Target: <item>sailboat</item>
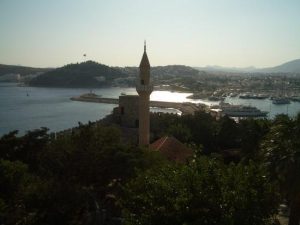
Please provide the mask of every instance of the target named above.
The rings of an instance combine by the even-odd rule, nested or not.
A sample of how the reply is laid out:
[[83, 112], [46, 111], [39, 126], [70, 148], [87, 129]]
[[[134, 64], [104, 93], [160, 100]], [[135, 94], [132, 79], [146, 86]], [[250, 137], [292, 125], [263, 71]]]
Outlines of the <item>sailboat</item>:
[[290, 101], [288, 97], [286, 97], [285, 82], [285, 76], [282, 81], [282, 88], [281, 95], [272, 98], [272, 103], [275, 104], [279, 105], [286, 104], [290, 104]]

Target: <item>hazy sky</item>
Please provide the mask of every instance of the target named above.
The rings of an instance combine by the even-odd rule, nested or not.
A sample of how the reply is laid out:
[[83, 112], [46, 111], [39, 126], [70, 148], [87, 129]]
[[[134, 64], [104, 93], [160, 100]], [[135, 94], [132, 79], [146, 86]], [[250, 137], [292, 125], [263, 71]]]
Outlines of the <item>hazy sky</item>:
[[159, 65], [182, 64], [193, 66], [215, 65], [244, 67], [249, 66], [265, 67], [272, 66], [300, 57], [300, 0], [153, 0], [0, 0], [0, 63], [7, 64], [47, 67], [55, 67], [84, 60], [82, 54], [87, 53], [86, 58], [112, 66], [137, 66], [141, 58], [144, 38], [147, 40], [147, 50], [151, 65]]

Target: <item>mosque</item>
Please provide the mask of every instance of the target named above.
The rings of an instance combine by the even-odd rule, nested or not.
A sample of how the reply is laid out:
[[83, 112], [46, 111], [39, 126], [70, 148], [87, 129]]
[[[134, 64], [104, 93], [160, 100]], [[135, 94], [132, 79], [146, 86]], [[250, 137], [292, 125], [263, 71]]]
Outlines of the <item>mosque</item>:
[[136, 90], [139, 95], [123, 95], [119, 96], [119, 108], [120, 122], [121, 126], [129, 127], [134, 128], [134, 127], [139, 129], [138, 140], [140, 146], [149, 146], [150, 136], [150, 95], [153, 90], [153, 86], [150, 79], [150, 65], [146, 51], [146, 43], [144, 43], [144, 52], [139, 67], [139, 76], [136, 83]]
[[139, 75], [136, 84], [136, 90], [139, 95], [123, 95], [119, 96], [119, 107], [116, 108], [117, 112], [113, 112], [118, 115], [119, 124], [123, 127], [134, 128], [138, 128], [138, 143], [140, 147], [149, 147], [150, 150], [159, 151], [169, 159], [173, 161], [181, 162], [185, 162], [188, 158], [192, 156], [193, 152], [192, 150], [188, 148], [174, 137], [163, 137], [150, 144], [150, 96], [153, 90], [153, 85], [151, 81], [150, 72], [150, 63], [147, 55], [146, 48], [146, 43], [144, 43], [144, 50], [142, 58], [139, 67]]

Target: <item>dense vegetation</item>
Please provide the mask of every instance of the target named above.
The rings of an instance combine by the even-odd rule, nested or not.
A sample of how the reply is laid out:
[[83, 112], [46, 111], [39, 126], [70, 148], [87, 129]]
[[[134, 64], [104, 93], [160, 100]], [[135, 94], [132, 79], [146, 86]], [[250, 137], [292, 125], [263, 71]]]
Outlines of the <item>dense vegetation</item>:
[[91, 61], [88, 61], [83, 63], [78, 64], [70, 64], [45, 73], [35, 78], [30, 81], [30, 85], [35, 86], [60, 87], [94, 87], [111, 86], [114, 79], [119, 78], [124, 78], [128, 76], [119, 70], [108, 66]]
[[[123, 68], [119, 67], [111, 67], [91, 61], [78, 64], [70, 64], [43, 74], [31, 80], [29, 85], [36, 86], [59, 87], [92, 87], [115, 86], [134, 86], [138, 75], [138, 67], [127, 67]], [[171, 66], [166, 66], [152, 67], [151, 75], [155, 85], [160, 85], [162, 80], [175, 80], [180, 77], [185, 79], [189, 77], [197, 76], [200, 72], [190, 67], [177, 65], [173, 65]]]
[[280, 202], [286, 199], [291, 210], [290, 225], [299, 225], [300, 199], [299, 173], [300, 169], [300, 115], [294, 119], [281, 115], [273, 120], [245, 120], [238, 123], [226, 117], [217, 122], [206, 113], [198, 113], [194, 116], [179, 116], [167, 114], [153, 114], [151, 120], [153, 138], [166, 134], [173, 135], [194, 149], [196, 155], [185, 164], [177, 164], [166, 160], [157, 153], [131, 145], [122, 142], [121, 132], [116, 126], [95, 124], [80, 125], [71, 132], [61, 133], [55, 137], [44, 128], [32, 131], [23, 136], [17, 136], [17, 132], [12, 132], [0, 138], [0, 224], [141, 224], [164, 225], [221, 224], [228, 225], [237, 224], [248, 225], [252, 224], [261, 225], [272, 224]]

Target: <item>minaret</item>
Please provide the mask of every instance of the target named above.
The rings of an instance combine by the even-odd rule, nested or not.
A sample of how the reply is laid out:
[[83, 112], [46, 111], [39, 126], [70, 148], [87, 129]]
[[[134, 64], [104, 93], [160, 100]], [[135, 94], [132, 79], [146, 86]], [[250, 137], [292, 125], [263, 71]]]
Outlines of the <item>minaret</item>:
[[136, 89], [139, 95], [139, 146], [148, 146], [149, 144], [150, 134], [150, 114], [149, 109], [150, 99], [150, 95], [153, 89], [153, 87], [150, 81], [150, 64], [147, 56], [146, 49], [146, 42], [144, 42], [144, 51], [141, 62], [140, 61], [139, 70], [140, 70], [138, 80], [136, 85]]

